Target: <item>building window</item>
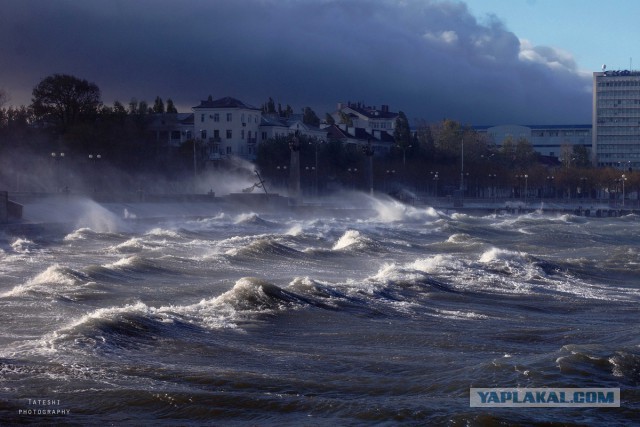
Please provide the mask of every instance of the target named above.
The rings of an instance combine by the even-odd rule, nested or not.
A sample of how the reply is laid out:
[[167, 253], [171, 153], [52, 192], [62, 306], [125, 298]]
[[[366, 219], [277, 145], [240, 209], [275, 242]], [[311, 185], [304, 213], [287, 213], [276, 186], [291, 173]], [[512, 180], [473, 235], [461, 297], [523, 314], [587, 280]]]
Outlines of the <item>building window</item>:
[[201, 122], [204, 122], [205, 120], [205, 114], [201, 114]]
[[245, 133], [244, 129], [242, 130], [241, 131], [241, 139], [244, 140]]
[[267, 132], [265, 132], [263, 131], [261, 135], [262, 135], [262, 139], [263, 141], [267, 140]]
[[214, 132], [214, 138], [218, 139], [220, 138], [220, 134], [218, 129], [215, 129]]
[[226, 117], [227, 122], [231, 122], [232, 120], [232, 113], [228, 113], [227, 112]]
[[232, 154], [232, 147], [228, 146], [226, 148], [226, 153], [228, 154]]
[[232, 137], [232, 130], [228, 130], [230, 129], [226, 130], [226, 137], [227, 139], [231, 139]]
[[207, 135], [207, 131], [205, 130], [201, 130], [201, 139], [206, 139]]
[[214, 121], [215, 122], [219, 122], [219, 113], [215, 113], [213, 117]]

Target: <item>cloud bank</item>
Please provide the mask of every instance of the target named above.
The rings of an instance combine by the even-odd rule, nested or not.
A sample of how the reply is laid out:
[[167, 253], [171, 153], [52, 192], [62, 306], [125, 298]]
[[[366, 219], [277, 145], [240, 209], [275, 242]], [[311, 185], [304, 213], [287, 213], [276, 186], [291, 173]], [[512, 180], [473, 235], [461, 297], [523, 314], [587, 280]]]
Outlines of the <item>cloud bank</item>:
[[10, 94], [12, 104], [29, 104], [32, 88], [43, 78], [54, 73], [67, 73], [94, 82], [101, 88], [104, 102], [110, 104], [116, 99], [126, 104], [132, 97], [152, 103], [155, 97], [172, 98], [181, 111], [187, 111], [210, 94], [214, 97], [232, 96], [257, 106], [270, 97], [297, 110], [310, 105], [321, 117], [340, 101], [363, 101], [370, 105], [390, 104], [392, 110], [403, 110], [408, 117], [436, 121], [446, 117], [472, 124], [533, 124], [590, 123], [591, 102], [591, 76], [578, 70], [570, 53], [520, 40], [493, 15], [478, 21], [461, 2], [418, 0], [241, 0], [233, 1], [103, 0], [4, 0], [0, 23], [0, 55], [5, 65], [0, 68], [0, 87]]

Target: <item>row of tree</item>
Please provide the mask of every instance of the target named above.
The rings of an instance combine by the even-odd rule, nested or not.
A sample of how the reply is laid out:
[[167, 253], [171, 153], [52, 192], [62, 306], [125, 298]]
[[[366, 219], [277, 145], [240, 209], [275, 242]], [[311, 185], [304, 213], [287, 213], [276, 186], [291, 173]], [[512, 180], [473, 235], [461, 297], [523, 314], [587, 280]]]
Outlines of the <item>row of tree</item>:
[[[420, 121], [412, 132], [405, 114], [400, 112], [395, 127], [394, 136], [396, 143], [388, 153], [378, 153], [374, 158], [374, 185], [378, 191], [391, 191], [402, 188], [441, 197], [461, 188], [470, 197], [533, 197], [554, 196], [573, 197], [618, 194], [623, 179], [629, 193], [640, 186], [640, 178], [636, 172], [626, 171], [624, 179], [620, 170], [591, 168], [587, 150], [579, 146], [564, 146], [560, 161], [540, 157], [526, 139], [508, 139], [497, 146], [470, 127], [451, 120], [445, 120], [435, 123]], [[56, 74], [43, 79], [33, 90], [32, 105], [3, 108], [8, 96], [0, 90], [0, 188], [13, 188], [17, 170], [39, 173], [51, 162], [50, 153], [65, 152], [68, 158], [88, 159], [88, 154], [100, 154], [102, 160], [126, 176], [142, 173], [156, 173], [169, 180], [177, 180], [193, 172], [193, 152], [197, 153], [196, 170], [202, 171], [215, 165], [209, 164], [192, 139], [173, 152], [149, 130], [152, 119], [156, 114], [175, 114], [177, 110], [170, 98], [166, 103], [158, 96], [152, 105], [133, 99], [126, 106], [117, 101], [111, 106], [102, 104], [100, 90], [96, 84], [72, 76]], [[332, 140], [320, 141], [302, 137], [303, 186], [321, 194], [337, 187], [366, 188], [366, 157], [360, 148]], [[258, 145], [257, 165], [272, 182], [284, 182], [289, 159], [288, 138], [277, 138]], [[270, 98], [262, 107], [264, 113], [286, 118], [294, 113], [288, 104], [284, 109]], [[313, 110], [307, 107], [302, 110], [303, 122], [318, 126], [321, 122]], [[328, 114], [324, 121], [333, 122], [333, 118]], [[348, 124], [349, 117], [342, 117], [340, 121]]]

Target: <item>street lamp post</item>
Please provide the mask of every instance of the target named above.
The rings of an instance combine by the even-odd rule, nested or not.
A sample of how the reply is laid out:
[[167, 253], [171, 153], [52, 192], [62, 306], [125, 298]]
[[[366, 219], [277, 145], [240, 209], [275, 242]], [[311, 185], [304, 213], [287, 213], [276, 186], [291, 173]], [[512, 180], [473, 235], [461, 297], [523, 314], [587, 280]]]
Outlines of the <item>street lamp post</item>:
[[[309, 173], [315, 173], [316, 179], [317, 177], [317, 168], [314, 166], [306, 166], [305, 169], [306, 172]], [[313, 187], [312, 190], [313, 192]]]
[[394, 170], [386, 170], [385, 172], [385, 176], [384, 189], [386, 193], [388, 190], [387, 183], [390, 177], [392, 176], [397, 172]]
[[399, 148], [402, 149], [403, 153], [403, 167], [406, 167], [406, 150], [413, 147], [410, 145], [406, 146], [396, 145], [398, 149]]
[[363, 152], [368, 159], [368, 182], [370, 195], [373, 196], [373, 162], [374, 148], [371, 143], [371, 141], [369, 138], [367, 145], [362, 147], [363, 148]]
[[352, 184], [352, 189], [355, 190], [355, 175], [358, 171], [358, 169], [356, 168], [348, 168], [347, 170], [351, 178]]
[[317, 198], [318, 194], [318, 144], [322, 144], [326, 141], [322, 140], [318, 140], [314, 138], [313, 142], [309, 142], [309, 144], [313, 144], [315, 149], [315, 169], [314, 184], [314, 194]]
[[495, 184], [496, 174], [490, 174], [492, 173], [488, 174], [488, 175], [491, 185], [491, 189], [490, 200], [492, 197], [495, 201], [496, 195], [496, 191]]
[[65, 153], [63, 152], [57, 153], [52, 151], [51, 156], [55, 163], [56, 175], [56, 179], [57, 191], [61, 190], [60, 189], [61, 183], [60, 161], [65, 158]]
[[[196, 147], [196, 140], [194, 137], [193, 144], [193, 159], [194, 179], [194, 184], [197, 177], [197, 166]], [[200, 136], [202, 139], [202, 135], [203, 131], [201, 128], [200, 132]]]
[[[280, 166], [279, 164], [276, 168], [280, 176], [281, 180], [283, 186], [286, 187], [286, 175], [288, 167], [286, 165]], [[282, 172], [282, 174], [279, 173]]]
[[93, 155], [94, 154], [89, 154], [88, 156], [89, 160], [93, 163], [94, 174], [93, 183], [93, 190], [95, 194], [97, 191], [97, 177], [98, 179], [97, 164], [96, 166], [97, 161], [101, 159], [103, 157], [99, 154]]
[[435, 196], [437, 199], [438, 195], [438, 188], [439, 172], [435, 171], [437, 172], [431, 172], [433, 181], [434, 181], [435, 187]]
[[622, 187], [622, 205], [623, 209], [625, 205], [625, 183], [626, 179], [627, 179], [625, 174], [623, 174], [621, 175]]
[[464, 139], [462, 136], [461, 141], [461, 172], [460, 177], [461, 175], [460, 182], [460, 189], [463, 193], [464, 195]]
[[[553, 190], [553, 184], [555, 177], [553, 176], [547, 176], [546, 179], [548, 187], [549, 190]], [[552, 196], [556, 196], [555, 195], [553, 191], [551, 192]]]

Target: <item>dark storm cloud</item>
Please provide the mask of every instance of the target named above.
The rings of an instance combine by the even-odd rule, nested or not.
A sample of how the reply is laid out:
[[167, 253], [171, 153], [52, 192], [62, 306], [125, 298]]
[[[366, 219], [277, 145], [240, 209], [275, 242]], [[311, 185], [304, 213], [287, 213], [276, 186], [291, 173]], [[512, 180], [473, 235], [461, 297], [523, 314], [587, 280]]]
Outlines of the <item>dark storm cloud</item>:
[[364, 101], [370, 105], [390, 104], [392, 109], [405, 111], [409, 117], [435, 121], [447, 116], [468, 123], [588, 123], [590, 119], [590, 76], [580, 75], [570, 54], [550, 47], [536, 46], [521, 41], [493, 16], [479, 22], [462, 3], [429, 1], [357, 0], [328, 0], [148, 1], [78, 1], [0, 0], [3, 9], [0, 18], [0, 55], [5, 65], [0, 69], [0, 85], [19, 103], [29, 103], [31, 89], [43, 78], [54, 73], [68, 73], [95, 82], [102, 90], [105, 104], [118, 100], [126, 104], [131, 98], [152, 102], [156, 95], [174, 100], [183, 111], [208, 96], [233, 96], [256, 105], [270, 97], [296, 108], [311, 105], [319, 115], [332, 111], [338, 101]]

